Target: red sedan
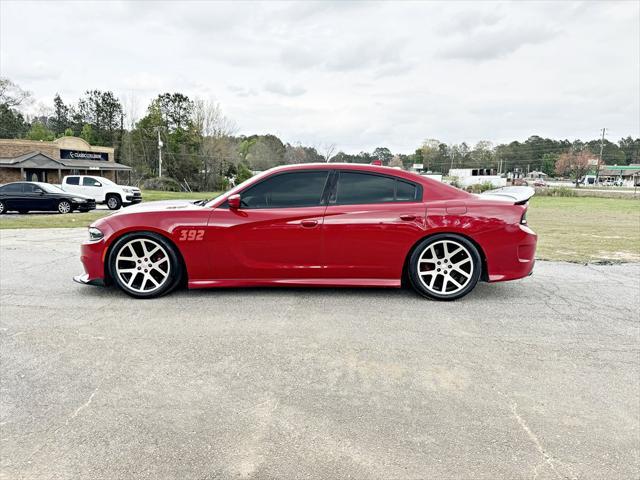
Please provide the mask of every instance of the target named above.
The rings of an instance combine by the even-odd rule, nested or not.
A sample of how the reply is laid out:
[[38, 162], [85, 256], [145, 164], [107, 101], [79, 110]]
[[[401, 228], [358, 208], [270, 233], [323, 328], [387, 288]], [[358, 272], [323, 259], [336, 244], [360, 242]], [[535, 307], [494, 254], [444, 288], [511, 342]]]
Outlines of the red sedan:
[[185, 283], [190, 288], [256, 286], [351, 286], [400, 287], [405, 278], [423, 296], [439, 300], [453, 300], [468, 294], [480, 280], [492, 282], [523, 278], [532, 272], [537, 236], [526, 224], [527, 201], [534, 191], [527, 187], [511, 187], [486, 195], [474, 195], [416, 174], [379, 166], [329, 163], [278, 167], [262, 173], [209, 202], [170, 201], [145, 203], [125, 209], [95, 222], [89, 229], [90, 239], [82, 244], [81, 257], [86, 273], [75, 278], [78, 282], [92, 284], [115, 284], [126, 293], [137, 298], [158, 297]]

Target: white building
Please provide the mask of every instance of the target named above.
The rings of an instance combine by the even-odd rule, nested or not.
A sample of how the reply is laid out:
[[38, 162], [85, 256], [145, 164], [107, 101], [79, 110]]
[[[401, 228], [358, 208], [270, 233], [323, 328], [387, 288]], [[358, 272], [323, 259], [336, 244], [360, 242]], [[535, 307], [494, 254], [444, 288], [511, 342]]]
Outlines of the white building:
[[455, 178], [461, 187], [465, 188], [477, 184], [490, 183], [497, 188], [506, 186], [506, 178], [504, 178], [500, 175], [498, 175], [496, 169], [462, 168], [464, 169], [449, 169], [449, 177]]

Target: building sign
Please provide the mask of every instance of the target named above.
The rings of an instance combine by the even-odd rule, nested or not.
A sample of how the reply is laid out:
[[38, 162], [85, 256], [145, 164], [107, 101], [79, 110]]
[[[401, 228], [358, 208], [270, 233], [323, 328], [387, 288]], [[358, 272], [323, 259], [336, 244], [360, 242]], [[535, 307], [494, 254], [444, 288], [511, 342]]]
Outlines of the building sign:
[[108, 161], [108, 153], [98, 152], [91, 152], [62, 149], [60, 151], [60, 158], [70, 160], [87, 160]]

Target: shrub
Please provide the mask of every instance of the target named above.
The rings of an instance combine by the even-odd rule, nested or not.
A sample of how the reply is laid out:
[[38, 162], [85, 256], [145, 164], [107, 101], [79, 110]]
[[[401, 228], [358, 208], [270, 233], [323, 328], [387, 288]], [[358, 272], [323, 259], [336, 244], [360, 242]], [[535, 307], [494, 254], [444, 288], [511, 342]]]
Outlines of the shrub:
[[449, 184], [450, 185], [457, 188], [462, 188], [458, 177], [451, 177], [448, 182]]
[[578, 196], [576, 192], [573, 188], [565, 187], [553, 187], [551, 188], [544, 188], [536, 189], [536, 195], [539, 196], [565, 197], [573, 197]]
[[495, 189], [494, 185], [490, 182], [484, 182], [480, 184], [475, 184], [468, 187], [467, 190], [471, 193], [481, 193], [490, 190]]
[[166, 191], [170, 191], [177, 192], [181, 191], [180, 185], [175, 179], [168, 177], [155, 177], [144, 180], [142, 187], [144, 189]]

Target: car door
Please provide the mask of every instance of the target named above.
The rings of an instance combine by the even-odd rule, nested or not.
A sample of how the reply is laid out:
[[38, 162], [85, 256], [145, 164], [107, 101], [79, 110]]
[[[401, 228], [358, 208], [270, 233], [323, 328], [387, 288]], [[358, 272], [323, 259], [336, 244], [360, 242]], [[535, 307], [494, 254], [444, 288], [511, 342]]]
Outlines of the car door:
[[69, 176], [65, 178], [65, 182], [63, 186], [63, 190], [69, 193], [82, 194], [81, 177], [79, 176]]
[[24, 200], [23, 189], [23, 183], [13, 183], [5, 185], [1, 188], [2, 200], [5, 202], [6, 210], [21, 210], [23, 209], [22, 205]]
[[225, 203], [210, 215], [207, 236], [211, 262], [212, 278], [221, 279], [291, 279], [314, 278], [320, 276], [323, 262], [321, 227], [326, 206], [323, 200], [330, 170], [287, 172], [272, 175], [241, 192], [241, 208], [231, 210]]
[[34, 211], [45, 211], [52, 210], [51, 199], [41, 187], [32, 183], [23, 183], [23, 198], [21, 202], [21, 208], [25, 210]]
[[102, 202], [105, 200], [103, 190], [103, 184], [98, 180], [92, 177], [82, 177], [81, 181], [82, 187], [80, 194], [88, 196], [92, 198], [97, 202]]
[[422, 186], [394, 176], [365, 172], [340, 170], [330, 196], [322, 227], [325, 249], [326, 275], [331, 278], [400, 279], [406, 255], [411, 247], [426, 231], [425, 213], [426, 209], [422, 199]]

